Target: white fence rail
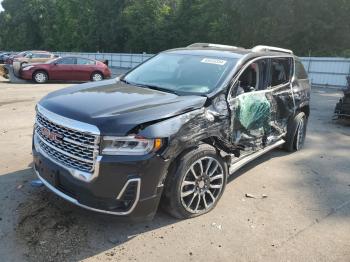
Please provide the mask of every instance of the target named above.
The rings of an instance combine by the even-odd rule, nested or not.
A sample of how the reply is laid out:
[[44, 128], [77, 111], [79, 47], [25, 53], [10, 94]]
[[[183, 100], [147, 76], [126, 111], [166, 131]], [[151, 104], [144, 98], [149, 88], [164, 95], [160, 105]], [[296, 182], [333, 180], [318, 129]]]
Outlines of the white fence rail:
[[[301, 59], [309, 75], [312, 84], [314, 85], [338, 88], [342, 88], [347, 85], [346, 76], [350, 75], [350, 59], [329, 57], [303, 57]], [[55, 54], [62, 56], [74, 55], [101, 60], [109, 60], [109, 67], [128, 68], [132, 68], [153, 56], [153, 54], [113, 53], [82, 53], [62, 52], [58, 52]]]
[[309, 58], [303, 57], [305, 58], [301, 58], [305, 68], [307, 71], [312, 84], [319, 86], [325, 86], [329, 87], [342, 88], [347, 85], [346, 76], [350, 76], [350, 59], [341, 58], [323, 57], [307, 57]]
[[121, 53], [84, 53], [64, 52], [56, 52], [54, 53], [60, 56], [67, 56], [71, 55], [78, 56], [95, 59], [98, 60], [108, 60], [109, 62], [109, 66], [111, 67], [126, 68], [132, 68], [143, 62], [153, 56], [155, 56], [153, 54], [149, 54], [143, 53], [143, 54]]

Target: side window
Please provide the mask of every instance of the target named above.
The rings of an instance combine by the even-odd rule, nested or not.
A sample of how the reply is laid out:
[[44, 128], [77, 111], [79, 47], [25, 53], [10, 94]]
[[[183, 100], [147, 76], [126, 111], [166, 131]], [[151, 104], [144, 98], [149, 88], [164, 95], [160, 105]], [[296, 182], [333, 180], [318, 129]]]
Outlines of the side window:
[[260, 59], [250, 64], [241, 74], [238, 80], [238, 84], [235, 88], [235, 90], [232, 90], [231, 96], [237, 96], [246, 93], [254, 91], [265, 90], [268, 86], [268, 60], [266, 59]]
[[66, 57], [68, 58], [63, 58], [57, 61], [56, 63], [59, 64], [66, 65], [70, 65], [75, 64], [75, 58], [71, 57]]
[[80, 65], [94, 65], [95, 63], [95, 61], [88, 59], [81, 58], [77, 58], [77, 64]]
[[33, 58], [50, 58], [50, 54], [46, 54], [36, 53], [37, 54], [33, 54]]
[[291, 63], [292, 59], [290, 58], [273, 58], [275, 59], [271, 59], [271, 85], [272, 87], [287, 83], [290, 81], [291, 75]]
[[40, 58], [49, 58], [52, 56], [49, 54], [40, 54]]
[[295, 60], [295, 73], [297, 78], [300, 79], [308, 79], [308, 76], [306, 71], [301, 61], [297, 60]]

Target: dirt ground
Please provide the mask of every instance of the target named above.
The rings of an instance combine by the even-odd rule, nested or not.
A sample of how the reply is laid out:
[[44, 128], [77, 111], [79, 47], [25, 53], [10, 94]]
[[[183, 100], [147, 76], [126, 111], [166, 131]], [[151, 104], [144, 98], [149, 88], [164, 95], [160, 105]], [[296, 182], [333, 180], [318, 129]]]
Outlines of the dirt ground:
[[[69, 85], [67, 84], [51, 84], [41, 85], [27, 84], [15, 85], [0, 79], [0, 261], [165, 261], [270, 261], [350, 261], [350, 123], [331, 120], [334, 107], [341, 93], [337, 91], [323, 88], [313, 89], [311, 115], [306, 145], [301, 152], [289, 154], [281, 150], [275, 150], [260, 158], [233, 175], [221, 200], [214, 211], [206, 215], [190, 220], [176, 220], [159, 211], [153, 221], [136, 224], [121, 223], [115, 217], [96, 214], [74, 206], [55, 196], [43, 187], [32, 187], [30, 183], [35, 177], [31, 169], [31, 139], [34, 116], [34, 108], [37, 101], [49, 92]], [[254, 195], [258, 198], [245, 198], [246, 193]], [[261, 198], [264, 193], [267, 197]]]

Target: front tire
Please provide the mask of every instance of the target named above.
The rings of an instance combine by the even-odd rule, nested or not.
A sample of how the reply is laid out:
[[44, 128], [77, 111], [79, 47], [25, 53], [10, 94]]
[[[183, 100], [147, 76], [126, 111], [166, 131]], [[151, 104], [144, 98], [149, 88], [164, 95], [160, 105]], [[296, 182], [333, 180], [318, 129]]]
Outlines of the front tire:
[[172, 171], [168, 176], [166, 183], [162, 202], [162, 206], [168, 213], [176, 218], [185, 219], [199, 216], [211, 211], [216, 206], [224, 191], [227, 181], [227, 166], [212, 146], [206, 144], [202, 144], [192, 151], [180, 157]]
[[33, 79], [35, 82], [40, 84], [45, 83], [48, 81], [48, 74], [44, 71], [36, 71], [33, 75]]
[[304, 145], [306, 134], [308, 121], [307, 117], [304, 112], [300, 112], [292, 119], [288, 126], [287, 134], [286, 139], [285, 148], [287, 151], [292, 152], [298, 151], [302, 149]]
[[91, 80], [94, 81], [102, 81], [104, 79], [103, 75], [99, 72], [94, 72], [91, 77]]

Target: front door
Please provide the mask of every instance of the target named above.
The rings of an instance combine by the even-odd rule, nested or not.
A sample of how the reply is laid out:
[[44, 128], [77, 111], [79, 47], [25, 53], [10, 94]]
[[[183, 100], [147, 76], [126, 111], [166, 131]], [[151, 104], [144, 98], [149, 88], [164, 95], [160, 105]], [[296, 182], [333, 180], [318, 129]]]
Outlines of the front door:
[[241, 150], [250, 152], [255, 151], [266, 146], [268, 138], [271, 134], [271, 127], [270, 123], [272, 118], [272, 98], [270, 90], [268, 90], [269, 78], [269, 59], [259, 59], [245, 66], [238, 76], [235, 83], [231, 89], [228, 98], [231, 114], [231, 141], [234, 146]]

